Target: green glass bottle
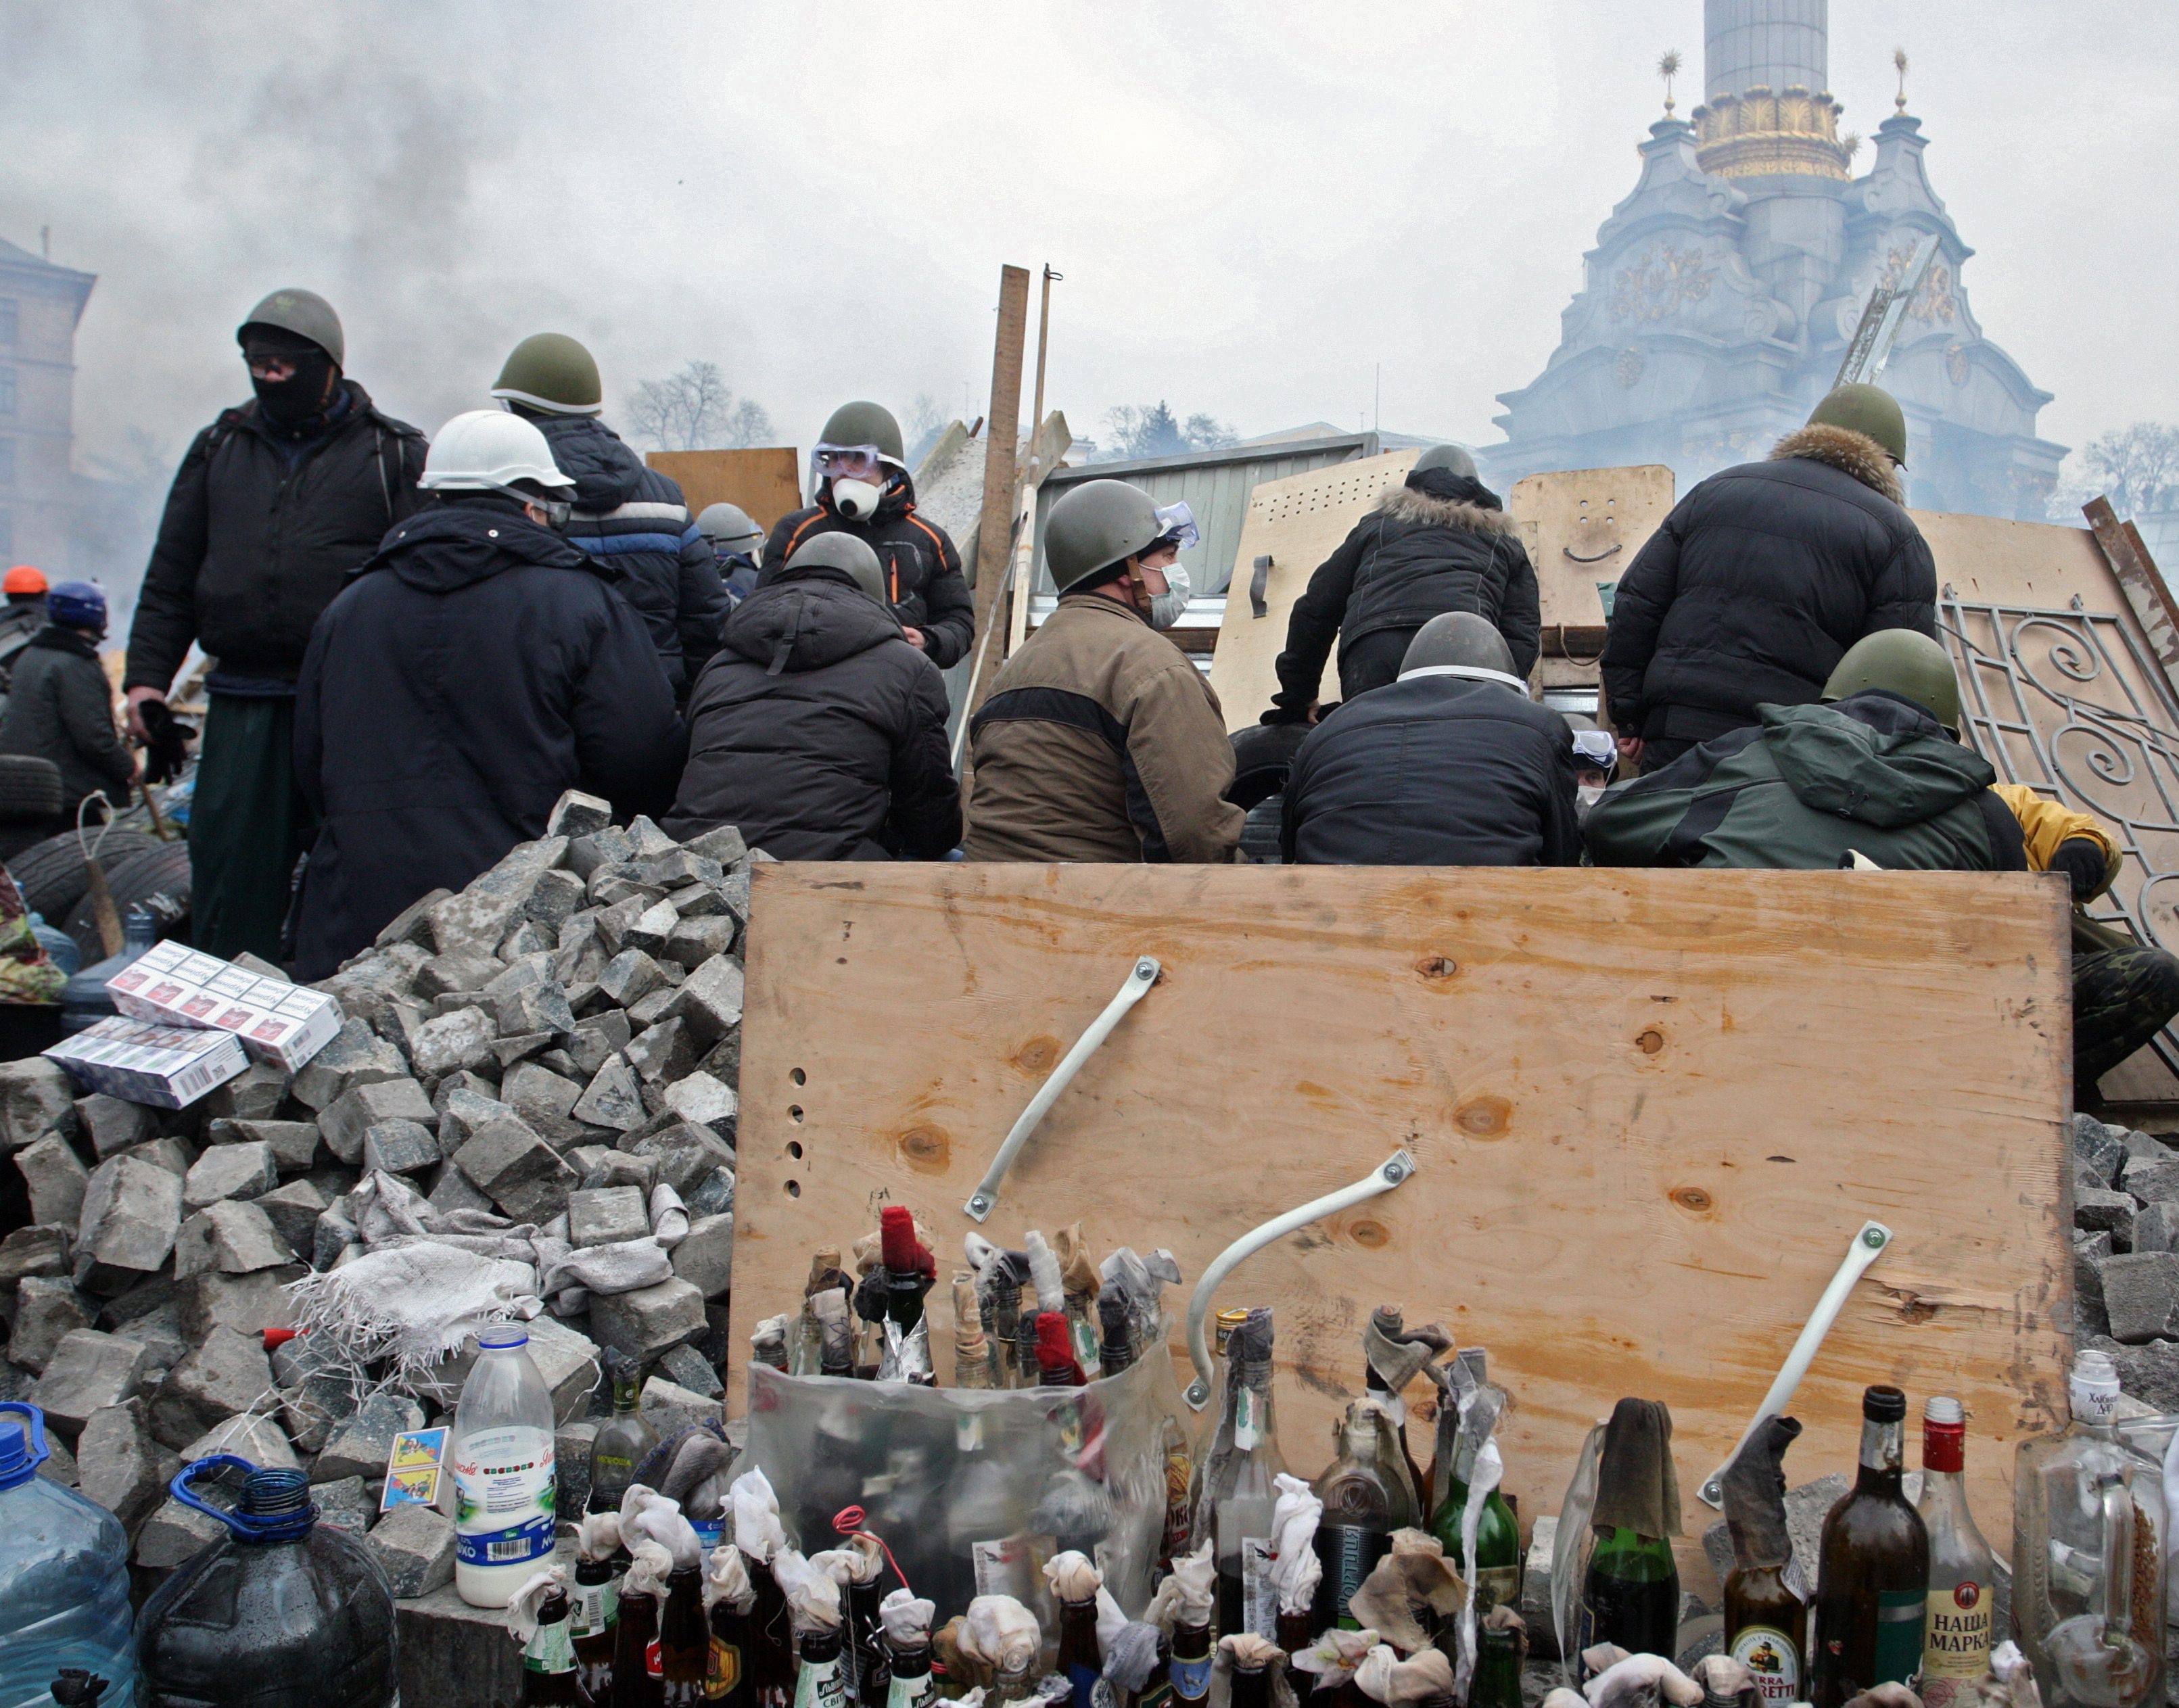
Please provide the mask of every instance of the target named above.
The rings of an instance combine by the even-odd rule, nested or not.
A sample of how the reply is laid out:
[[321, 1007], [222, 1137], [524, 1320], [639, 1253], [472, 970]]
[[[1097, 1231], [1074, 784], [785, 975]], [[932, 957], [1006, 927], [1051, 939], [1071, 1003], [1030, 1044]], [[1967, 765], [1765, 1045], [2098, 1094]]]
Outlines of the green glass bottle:
[[1633, 1654], [1655, 1654], [1670, 1658], [1676, 1654], [1681, 1591], [1670, 1541], [1662, 1537], [1646, 1537], [1630, 1529], [1616, 1528], [1600, 1536], [1586, 1575], [1580, 1612], [1580, 1651], [1610, 1642]]
[[[1475, 1608], [1479, 1620], [1498, 1605], [1519, 1607], [1523, 1557], [1518, 1520], [1498, 1488], [1493, 1487], [1482, 1503], [1477, 1530]], [[1463, 1543], [1463, 1525], [1470, 1492], [1468, 1477], [1473, 1467], [1474, 1448], [1463, 1443], [1447, 1478], [1446, 1491], [1435, 1513], [1431, 1531], [1442, 1546], [1446, 1557], [1467, 1576], [1468, 1564]]]

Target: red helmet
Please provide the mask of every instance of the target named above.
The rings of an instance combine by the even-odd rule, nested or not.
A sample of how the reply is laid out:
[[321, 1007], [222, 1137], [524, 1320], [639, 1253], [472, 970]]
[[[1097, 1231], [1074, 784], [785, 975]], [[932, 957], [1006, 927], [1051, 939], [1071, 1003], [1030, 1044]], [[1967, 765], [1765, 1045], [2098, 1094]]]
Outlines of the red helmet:
[[0, 580], [0, 595], [29, 595], [45, 594], [48, 590], [47, 578], [37, 567], [25, 564], [19, 564], [9, 568]]

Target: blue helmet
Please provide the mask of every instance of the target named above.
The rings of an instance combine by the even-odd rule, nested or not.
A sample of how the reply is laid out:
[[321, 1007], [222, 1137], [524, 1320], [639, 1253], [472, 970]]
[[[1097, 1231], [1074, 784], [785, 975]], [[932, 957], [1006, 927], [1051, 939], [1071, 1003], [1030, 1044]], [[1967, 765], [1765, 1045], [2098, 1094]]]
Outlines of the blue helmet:
[[108, 616], [107, 600], [102, 590], [94, 583], [79, 581], [69, 581], [52, 584], [47, 597], [47, 616], [54, 625], [91, 631], [102, 637], [107, 632]]

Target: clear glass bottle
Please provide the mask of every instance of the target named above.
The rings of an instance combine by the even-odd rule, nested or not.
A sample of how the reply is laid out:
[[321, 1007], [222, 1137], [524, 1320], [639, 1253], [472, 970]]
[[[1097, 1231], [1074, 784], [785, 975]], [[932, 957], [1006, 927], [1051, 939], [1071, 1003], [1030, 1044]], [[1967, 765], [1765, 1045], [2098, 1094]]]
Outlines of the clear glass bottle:
[[[1314, 1492], [1325, 1506], [1313, 1545], [1323, 1568], [1311, 1621], [1319, 1631], [1335, 1624], [1349, 1630], [1360, 1628], [1349, 1612], [1349, 1603], [1380, 1558], [1390, 1551], [1391, 1531], [1417, 1524], [1408, 1477], [1391, 1421], [1379, 1401], [1365, 1399], [1351, 1403], [1335, 1432], [1335, 1458], [1315, 1484]], [[1271, 1614], [1276, 1638], [1276, 1606]]]
[[1878, 1683], [1897, 1683], [1914, 1689], [1920, 1672], [1929, 1574], [1929, 1551], [1926, 1529], [1902, 1492], [1905, 1394], [1896, 1387], [1879, 1384], [1864, 1389], [1859, 1464], [1855, 1487], [1832, 1508], [1823, 1527], [1809, 1700], [1816, 1708], [1838, 1708]]
[[598, 1429], [591, 1450], [587, 1511], [593, 1514], [617, 1512], [637, 1466], [660, 1441], [656, 1428], [639, 1415], [639, 1368], [617, 1348], [606, 1348], [602, 1357], [612, 1392], [612, 1414]]
[[[1216, 1568], [1216, 1627], [1221, 1636], [1251, 1629], [1270, 1639], [1276, 1634], [1276, 1596], [1268, 1582], [1271, 1522], [1277, 1495], [1273, 1479], [1287, 1470], [1277, 1441], [1272, 1389], [1273, 1315], [1268, 1307], [1254, 1308], [1227, 1342], [1227, 1379], [1221, 1414], [1199, 1475], [1194, 1534], [1198, 1543], [1210, 1539]], [[1175, 1667], [1183, 1663], [1177, 1634]]]
[[2070, 1384], [2072, 1426], [2061, 1433], [2023, 1440], [2016, 1453], [2012, 1613], [2014, 1634], [2034, 1670], [2046, 1708], [2128, 1708], [2160, 1699], [2164, 1658], [2165, 1561], [2168, 1519], [2159, 1475], [2122, 1443], [2112, 1422], [2121, 1388], [2109, 1355], [2091, 1349], [2077, 1355]]
[[457, 1488], [455, 1586], [462, 1600], [472, 1606], [502, 1608], [526, 1579], [544, 1566], [553, 1551], [556, 1529], [555, 1415], [552, 1397], [527, 1350], [527, 1332], [518, 1323], [489, 1327], [478, 1336], [479, 1352], [456, 1407], [451, 1441]]
[[953, 1385], [963, 1389], [987, 1390], [994, 1386], [991, 1340], [984, 1334], [974, 1276], [966, 1271], [955, 1273], [952, 1284], [956, 1324], [956, 1352]]
[[1995, 1558], [1968, 1509], [1963, 1475], [1965, 1422], [1961, 1402], [1951, 1396], [1934, 1396], [1925, 1403], [1924, 1446], [1924, 1482], [1918, 1509], [1929, 1538], [1929, 1565], [1921, 1694], [1926, 1708], [1970, 1708], [1980, 1700], [1976, 1686], [1988, 1670], [1993, 1643]]

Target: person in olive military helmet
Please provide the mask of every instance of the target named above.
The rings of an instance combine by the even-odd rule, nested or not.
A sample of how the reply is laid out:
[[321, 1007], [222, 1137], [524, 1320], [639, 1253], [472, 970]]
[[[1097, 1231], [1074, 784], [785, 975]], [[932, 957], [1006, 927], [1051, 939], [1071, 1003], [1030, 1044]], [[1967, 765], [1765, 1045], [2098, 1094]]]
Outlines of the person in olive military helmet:
[[1847, 651], [1868, 634], [1901, 627], [1935, 639], [1936, 582], [1932, 554], [1904, 507], [1901, 472], [1909, 452], [1905, 419], [1898, 403], [1878, 386], [1849, 384], [1826, 395], [1802, 428], [1781, 440], [1767, 461], [1726, 468], [1692, 488], [1637, 554], [1616, 586], [1600, 668], [1605, 704], [1625, 761], [1653, 770], [1708, 740], [1755, 724], [1759, 707], [1810, 705]]
[[804, 544], [824, 532], [845, 531], [872, 545], [886, 571], [889, 604], [905, 638], [943, 670], [965, 655], [974, 635], [974, 610], [957, 548], [944, 529], [918, 513], [913, 478], [905, 464], [903, 435], [892, 413], [873, 402], [844, 403], [827, 419], [811, 457], [811, 506], [784, 517], [775, 525], [765, 550], [760, 584], [769, 584]]
[[1493, 624], [1508, 645], [1513, 674], [1527, 678], [1540, 655], [1540, 599], [1534, 570], [1499, 497], [1480, 482], [1472, 457], [1458, 445], [1443, 444], [1424, 451], [1400, 486], [1391, 489], [1315, 572], [1290, 616], [1286, 647], [1276, 664], [1280, 688], [1263, 723], [1293, 724], [1316, 721], [1321, 673], [1336, 638], [1341, 696], [1346, 700], [1391, 683], [1400, 676], [1408, 646], [1422, 626], [1441, 613], [1473, 612]]
[[550, 444], [557, 466], [575, 481], [574, 512], [564, 531], [569, 543], [610, 567], [617, 589], [643, 617], [678, 701], [684, 701], [697, 673], [716, 649], [729, 605], [710, 543], [692, 519], [678, 483], [650, 468], [599, 419], [603, 407], [601, 379], [592, 353], [573, 337], [549, 332], [527, 337], [509, 353], [491, 391], [502, 408], [536, 426]]
[[1074, 487], [1052, 506], [1045, 526], [1045, 554], [1061, 595], [1057, 609], [1001, 670], [970, 730], [973, 777], [963, 852], [973, 861], [1230, 862], [1246, 815], [1223, 798], [1236, 771], [1218, 701], [1188, 657], [1150, 627], [1157, 598], [1169, 589], [1156, 560], [1170, 561], [1175, 547], [1168, 522], [1146, 492], [1126, 482], [1100, 479]]
[[315, 621], [388, 532], [414, 512], [426, 446], [421, 432], [378, 411], [359, 382], [345, 375], [344, 330], [332, 305], [311, 291], [277, 289], [250, 311], [235, 334], [255, 397], [222, 413], [193, 441], [174, 479], [132, 620], [123, 678], [132, 733], [147, 741], [146, 703], [164, 700], [194, 642], [214, 660], [189, 831], [193, 943], [224, 959], [245, 951], [278, 961], [294, 868], [314, 829], [309, 808], [297, 789], [293, 755], [295, 686]]

